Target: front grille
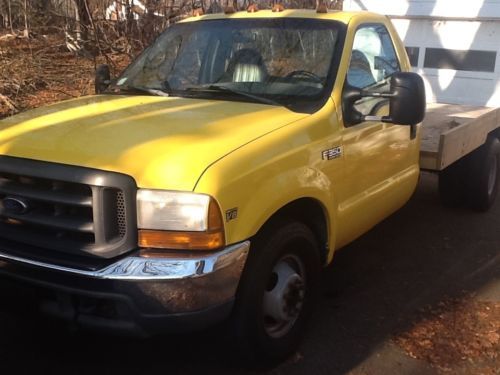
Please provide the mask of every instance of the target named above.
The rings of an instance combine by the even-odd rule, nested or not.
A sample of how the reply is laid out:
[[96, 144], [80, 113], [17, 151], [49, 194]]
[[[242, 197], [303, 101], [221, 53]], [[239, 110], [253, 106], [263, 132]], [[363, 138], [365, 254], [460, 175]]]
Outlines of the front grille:
[[116, 197], [117, 217], [117, 221], [119, 234], [120, 236], [124, 236], [126, 232], [126, 219], [125, 204], [124, 195], [122, 191], [118, 191]]
[[42, 254], [47, 258], [47, 250], [53, 251], [53, 257], [57, 258], [59, 253], [106, 258], [111, 258], [124, 253], [136, 247], [137, 241], [135, 213], [135, 197], [136, 185], [131, 177], [116, 173], [80, 167], [0, 156], [0, 239], [5, 239], [4, 243], [19, 245], [17, 250], [24, 249], [32, 259]]

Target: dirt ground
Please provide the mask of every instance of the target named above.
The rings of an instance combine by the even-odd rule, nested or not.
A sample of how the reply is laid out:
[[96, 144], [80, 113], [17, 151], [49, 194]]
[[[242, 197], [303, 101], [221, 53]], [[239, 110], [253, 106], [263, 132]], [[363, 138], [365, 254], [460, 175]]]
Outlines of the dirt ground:
[[[303, 347], [293, 358], [268, 372], [272, 374], [427, 374], [442, 373], [465, 374], [500, 374], [500, 200], [489, 213], [479, 214], [462, 209], [444, 209], [438, 201], [435, 176], [423, 174], [417, 193], [405, 208], [339, 253], [334, 262], [324, 273], [323, 297]], [[21, 310], [14, 314], [9, 309], [13, 306], [23, 306], [23, 296], [12, 295], [0, 304], [0, 373], [11, 373], [13, 366], [21, 373], [52, 373], [79, 374], [100, 369], [107, 373], [137, 371], [144, 374], [169, 369], [169, 373], [210, 373], [229, 374], [246, 373], [230, 360], [216, 330], [191, 336], [165, 337], [142, 341], [116, 339], [108, 336], [69, 332], [58, 324]], [[64, 51], [63, 42], [48, 36], [29, 41], [10, 38], [0, 39], [0, 118], [19, 111], [93, 92], [93, 67], [99, 62]], [[126, 65], [129, 56], [111, 56], [118, 69]], [[0, 289], [10, 289], [2, 284]]]
[[107, 58], [101, 57], [95, 58], [68, 51], [64, 40], [55, 35], [39, 35], [33, 39], [16, 38], [9, 34], [0, 35], [0, 118], [25, 110], [71, 98], [92, 94], [94, 90], [94, 85], [93, 81], [95, 68], [98, 64], [108, 63], [115, 74], [123, 69], [130, 62], [130, 56], [123, 54], [108, 55]]

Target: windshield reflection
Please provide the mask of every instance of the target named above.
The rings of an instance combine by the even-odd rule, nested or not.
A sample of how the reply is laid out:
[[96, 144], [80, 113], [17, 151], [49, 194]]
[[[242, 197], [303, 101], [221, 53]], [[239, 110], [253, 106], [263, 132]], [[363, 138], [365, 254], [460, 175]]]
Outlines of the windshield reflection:
[[322, 101], [332, 78], [332, 62], [338, 41], [339, 25], [333, 21], [306, 19], [278, 19], [215, 20], [179, 23], [168, 29], [130, 65], [111, 89], [131, 93], [136, 92], [161, 95], [203, 97], [256, 102], [273, 105], [284, 105], [293, 109], [295, 104]]

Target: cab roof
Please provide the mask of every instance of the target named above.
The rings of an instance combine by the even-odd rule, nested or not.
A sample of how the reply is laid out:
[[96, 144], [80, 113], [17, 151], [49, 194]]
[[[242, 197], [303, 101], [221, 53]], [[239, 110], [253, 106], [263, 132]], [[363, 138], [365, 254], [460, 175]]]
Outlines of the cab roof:
[[191, 22], [207, 20], [224, 19], [241, 19], [264, 18], [305, 18], [325, 20], [332, 20], [347, 24], [354, 18], [359, 18], [357, 17], [373, 19], [376, 18], [383, 19], [386, 17], [373, 13], [364, 11], [358, 12], [349, 12], [330, 10], [326, 13], [319, 13], [311, 9], [286, 9], [280, 12], [275, 12], [266, 9], [254, 12], [240, 11], [226, 14], [224, 13], [218, 13], [195, 16], [189, 17], [179, 22]]

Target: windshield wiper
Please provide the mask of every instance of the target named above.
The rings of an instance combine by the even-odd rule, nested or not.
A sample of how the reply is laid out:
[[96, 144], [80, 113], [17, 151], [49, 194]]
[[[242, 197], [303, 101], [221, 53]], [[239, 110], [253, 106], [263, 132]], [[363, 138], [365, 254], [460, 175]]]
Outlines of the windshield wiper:
[[156, 96], [168, 97], [172, 94], [170, 94], [170, 90], [164, 89], [154, 88], [150, 88], [138, 86], [115, 86], [111, 88], [111, 90], [116, 89], [120, 91], [121, 91], [134, 93], [133, 92], [145, 93]]
[[278, 106], [283, 106], [283, 104], [277, 101], [259, 96], [243, 91], [233, 89], [226, 86], [212, 85], [202, 86], [187, 87], [185, 91], [194, 92], [220, 92], [233, 94], [238, 96], [243, 97], [249, 98], [260, 103], [268, 104]]

